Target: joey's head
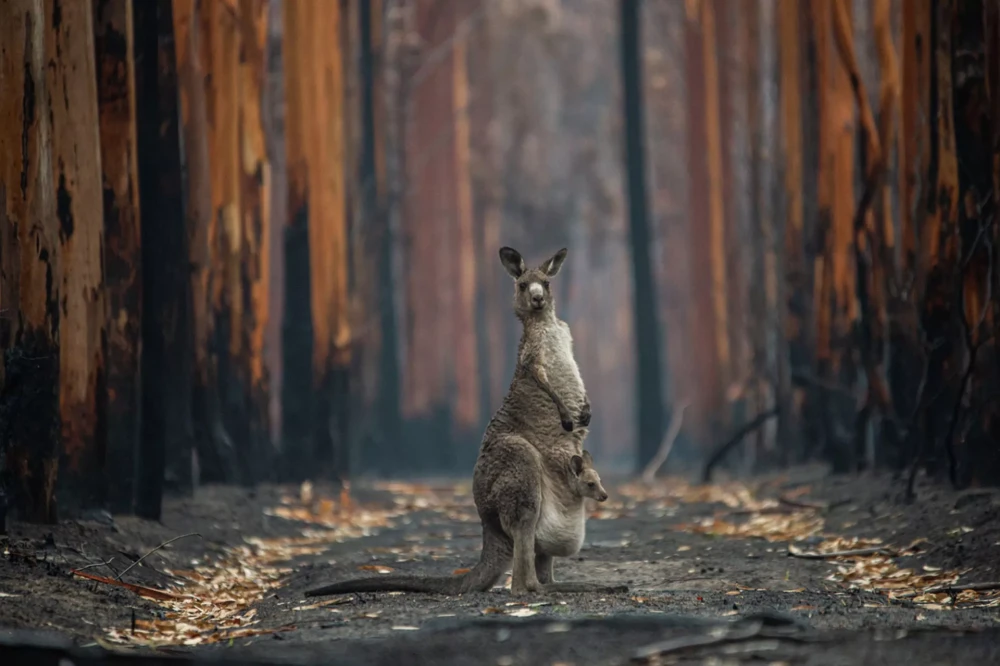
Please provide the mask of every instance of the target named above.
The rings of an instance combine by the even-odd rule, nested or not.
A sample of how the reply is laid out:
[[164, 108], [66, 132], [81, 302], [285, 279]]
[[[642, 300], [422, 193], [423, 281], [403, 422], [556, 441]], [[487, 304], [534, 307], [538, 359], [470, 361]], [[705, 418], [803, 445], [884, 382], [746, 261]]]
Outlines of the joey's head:
[[608, 494], [602, 485], [599, 475], [593, 465], [592, 458], [588, 451], [584, 450], [581, 455], [573, 455], [570, 462], [571, 482], [575, 484], [575, 490], [581, 497], [594, 499], [599, 502], [603, 502], [608, 499]]
[[502, 247], [499, 252], [501, 262], [508, 273], [515, 281], [514, 301], [514, 312], [522, 320], [535, 316], [539, 316], [554, 312], [554, 300], [549, 281], [557, 275], [567, 255], [567, 250], [563, 248], [536, 268], [528, 269], [520, 253], [509, 247]]

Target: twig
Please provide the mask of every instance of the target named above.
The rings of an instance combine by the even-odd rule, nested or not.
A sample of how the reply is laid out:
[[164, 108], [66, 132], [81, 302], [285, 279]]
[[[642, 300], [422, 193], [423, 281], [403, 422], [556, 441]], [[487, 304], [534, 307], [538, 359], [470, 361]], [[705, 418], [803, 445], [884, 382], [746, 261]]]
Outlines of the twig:
[[690, 404], [688, 400], [684, 400], [675, 405], [668, 429], [664, 436], [658, 451], [642, 472], [642, 479], [645, 484], [649, 485], [653, 483], [656, 473], [667, 459], [680, 432], [684, 411]]
[[790, 543], [787, 550], [789, 556], [802, 559], [819, 560], [831, 559], [839, 557], [847, 557], [864, 556], [878, 554], [893, 555], [892, 551], [884, 547], [875, 547], [828, 552], [802, 551]]
[[109, 565], [115, 560], [115, 557], [111, 557], [110, 559], [105, 562], [100, 562], [89, 564], [79, 568], [75, 571], [81, 571], [102, 566], [107, 566], [113, 573], [117, 574], [117, 571]]
[[185, 597], [168, 592], [147, 587], [124, 582], [84, 572], [78, 569], [73, 569], [71, 573], [86, 579], [127, 589], [141, 596], [162, 601], [179, 600]]
[[174, 542], [181, 539], [193, 536], [201, 537], [201, 535], [197, 533], [190, 533], [181, 535], [168, 540], [157, 546], [143, 555], [127, 567], [121, 573], [116, 576], [115, 580], [121, 580], [122, 576], [153, 553]]
[[977, 591], [975, 592], [1000, 590], [1000, 581], [995, 582], [986, 582], [962, 584], [955, 584], [943, 586], [938, 586], [922, 590], [924, 594], [946, 592], [960, 592], [966, 590]]
[[778, 416], [780, 412], [780, 406], [776, 406], [771, 409], [761, 413], [751, 421], [738, 430], [732, 437], [714, 452], [706, 464], [702, 475], [704, 484], [710, 482], [713, 469], [734, 448], [748, 435], [756, 430], [771, 418]]

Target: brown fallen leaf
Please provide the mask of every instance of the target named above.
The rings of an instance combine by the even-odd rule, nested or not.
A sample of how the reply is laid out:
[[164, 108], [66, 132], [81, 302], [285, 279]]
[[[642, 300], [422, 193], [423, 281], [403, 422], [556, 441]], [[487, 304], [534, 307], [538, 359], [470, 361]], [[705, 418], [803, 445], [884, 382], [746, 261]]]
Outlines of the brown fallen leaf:
[[452, 571], [453, 575], [463, 575], [468, 573], [472, 570], [469, 568], [459, 568]]
[[796, 611], [800, 611], [815, 610], [816, 607], [812, 605], [797, 605], [799, 606], [792, 607], [791, 610]]
[[357, 567], [359, 570], [374, 571], [381, 574], [387, 574], [395, 570], [391, 567], [380, 565], [362, 565]]

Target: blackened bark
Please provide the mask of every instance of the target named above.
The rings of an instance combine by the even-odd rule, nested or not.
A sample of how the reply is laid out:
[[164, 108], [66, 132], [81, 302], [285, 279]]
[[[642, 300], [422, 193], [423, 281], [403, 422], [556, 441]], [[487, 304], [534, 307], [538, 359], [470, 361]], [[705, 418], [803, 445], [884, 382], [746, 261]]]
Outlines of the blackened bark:
[[638, 469], [642, 469], [657, 452], [663, 432], [664, 398], [661, 380], [661, 338], [657, 317], [655, 285], [651, 266], [645, 167], [640, 33], [638, 0], [622, 0], [620, 20], [621, 60], [624, 93], [624, 104], [627, 180], [634, 289], [634, 327], [636, 338], [636, 389], [638, 412]]
[[183, 206], [178, 128], [176, 62], [174, 55], [171, 5], [169, 0], [134, 3], [135, 54], [140, 195], [144, 234], [142, 247], [144, 306], [142, 317], [142, 445], [140, 450], [136, 510], [140, 516], [159, 520], [163, 488], [168, 470], [171, 483], [181, 488], [190, 488], [192, 428], [190, 394], [193, 348], [189, 312], [189, 276]]

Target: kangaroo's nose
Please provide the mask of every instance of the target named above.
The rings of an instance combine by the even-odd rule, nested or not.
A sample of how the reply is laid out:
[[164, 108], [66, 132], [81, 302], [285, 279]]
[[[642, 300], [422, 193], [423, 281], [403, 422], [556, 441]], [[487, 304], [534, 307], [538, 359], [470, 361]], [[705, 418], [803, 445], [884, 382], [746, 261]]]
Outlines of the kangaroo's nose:
[[533, 295], [532, 298], [532, 303], [535, 305], [541, 305], [543, 302], [544, 297], [541, 295]]

